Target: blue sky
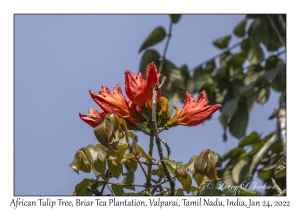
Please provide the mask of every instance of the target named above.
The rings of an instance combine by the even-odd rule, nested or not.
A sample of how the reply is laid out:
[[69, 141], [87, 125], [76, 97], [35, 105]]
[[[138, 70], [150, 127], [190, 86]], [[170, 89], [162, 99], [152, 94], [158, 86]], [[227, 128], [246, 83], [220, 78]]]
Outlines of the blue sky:
[[[128, 69], [137, 74], [142, 53], [138, 55], [138, 50], [142, 42], [154, 28], [160, 25], [168, 29], [169, 23], [169, 15], [14, 15], [14, 22], [14, 68], [14, 121], [14, 195], [71, 195], [76, 184], [86, 177], [94, 178], [93, 173], [87, 174], [82, 172], [78, 175], [68, 166], [73, 159], [75, 153], [80, 147], [98, 143], [91, 128], [78, 117], [78, 112], [87, 113], [88, 108], [100, 109], [90, 96], [88, 90], [99, 91], [102, 84], [106, 85], [110, 90], [119, 82], [125, 95], [124, 71]], [[217, 48], [213, 46], [212, 41], [224, 35], [231, 34], [235, 27], [246, 15], [183, 15], [178, 24], [174, 25], [172, 35], [167, 54], [167, 58], [174, 62], [178, 66], [185, 64], [191, 69], [220, 52]], [[218, 120], [219, 112], [215, 112], [212, 119], [199, 126], [193, 127], [178, 126], [161, 134], [162, 138], [167, 141], [172, 150], [172, 159], [179, 161], [187, 162], [192, 155], [197, 155], [203, 150], [209, 148], [221, 155], [238, 144], [238, 140], [230, 136], [226, 143], [222, 141], [223, 130]], [[267, 104], [263, 106], [256, 104], [250, 115], [250, 119], [247, 134], [256, 131], [265, 135], [274, 130], [276, 121], [269, 121], [268, 118], [273, 109], [278, 107], [278, 94], [271, 92], [271, 96]], [[148, 148], [148, 139], [142, 133], [138, 133], [139, 142], [144, 148]], [[162, 42], [155, 47], [161, 54], [166, 42]], [[229, 45], [235, 44], [238, 40], [234, 36]], [[154, 156], [158, 157], [156, 152]]]

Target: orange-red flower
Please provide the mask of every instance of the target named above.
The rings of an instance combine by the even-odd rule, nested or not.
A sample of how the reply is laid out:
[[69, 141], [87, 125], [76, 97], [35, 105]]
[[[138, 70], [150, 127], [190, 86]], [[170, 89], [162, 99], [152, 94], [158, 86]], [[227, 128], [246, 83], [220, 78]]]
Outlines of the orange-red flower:
[[[144, 107], [145, 105], [145, 101], [147, 101], [151, 108], [152, 104], [152, 97], [153, 89], [157, 83], [159, 86], [159, 81], [161, 76], [162, 75], [158, 73], [157, 68], [154, 62], [153, 62], [146, 66], [146, 80], [144, 80], [142, 74], [141, 75], [140, 71], [136, 77], [131, 71], [127, 70], [125, 72], [125, 90], [128, 97], [132, 102], [132, 103], [137, 105], [140, 107]], [[162, 90], [160, 88], [157, 92], [157, 102], [158, 102], [162, 94]]]
[[[146, 73], [146, 79], [144, 89], [144, 96], [146, 100], [150, 102], [150, 104], [148, 105], [152, 106], [152, 97], [153, 89], [157, 83], [159, 86], [159, 82], [161, 74], [158, 73], [157, 68], [154, 62], [153, 62], [148, 65], [147, 64]], [[157, 92], [157, 96], [156, 101], [158, 102], [162, 94], [162, 89], [159, 89]]]
[[137, 76], [134, 75], [131, 71], [127, 70], [125, 72], [125, 91], [128, 97], [131, 101], [132, 103], [136, 104], [141, 107], [144, 107], [145, 102], [144, 93], [144, 86], [145, 82], [141, 73], [139, 72]]
[[96, 110], [92, 109], [88, 109], [88, 115], [86, 115], [79, 113], [79, 117], [88, 124], [93, 127], [95, 127], [101, 123], [104, 119], [106, 115], [107, 114], [102, 111], [100, 113]]
[[186, 93], [186, 97], [184, 101], [184, 105], [182, 111], [181, 109], [180, 115], [176, 123], [178, 125], [190, 126], [194, 126], [200, 124], [216, 111], [222, 106], [221, 104], [209, 105], [208, 104], [208, 99], [205, 91], [203, 91], [199, 94], [197, 102], [195, 101], [192, 95], [187, 92]]
[[113, 92], [110, 92], [108, 88], [104, 85], [102, 85], [102, 87], [101, 91], [97, 94], [96, 94], [91, 90], [89, 91], [93, 99], [102, 109], [105, 113], [110, 113], [115, 114], [120, 117], [131, 122], [131, 123], [136, 124], [137, 122], [135, 118], [133, 118], [133, 115], [129, 107], [125, 97], [123, 94], [119, 84], [118, 84], [114, 87]]

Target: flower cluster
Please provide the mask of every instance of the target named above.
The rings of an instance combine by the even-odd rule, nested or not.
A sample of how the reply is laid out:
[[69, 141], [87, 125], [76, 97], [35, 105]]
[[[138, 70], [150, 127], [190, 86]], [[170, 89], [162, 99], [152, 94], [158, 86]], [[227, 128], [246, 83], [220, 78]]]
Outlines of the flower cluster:
[[[146, 77], [145, 81], [140, 71], [136, 76], [129, 70], [125, 70], [125, 91], [129, 99], [127, 100], [121, 89], [120, 84], [117, 84], [111, 93], [106, 86], [102, 85], [102, 89], [97, 94], [90, 90], [90, 94], [93, 99], [102, 109], [99, 113], [97, 110], [91, 109], [88, 110], [88, 115], [86, 115], [79, 113], [80, 118], [94, 128], [101, 123], [106, 115], [110, 113], [114, 114], [126, 120], [129, 128], [134, 129], [136, 124], [145, 121], [144, 115], [148, 115], [151, 119], [151, 112], [150, 112], [152, 105], [152, 91], [156, 84], [159, 85], [161, 74], [158, 73], [156, 65], [152, 61], [146, 68]], [[158, 115], [158, 121], [163, 122], [163, 126], [171, 127], [176, 125], [193, 126], [197, 125], [201, 123], [222, 106], [220, 104], [208, 105], [208, 99], [204, 90], [199, 94], [197, 102], [195, 101], [192, 95], [186, 92], [186, 97], [184, 101], [184, 105], [182, 110], [175, 106], [176, 111], [175, 115], [171, 118], [168, 109], [168, 99], [162, 96], [162, 91], [160, 88], [157, 93]]]

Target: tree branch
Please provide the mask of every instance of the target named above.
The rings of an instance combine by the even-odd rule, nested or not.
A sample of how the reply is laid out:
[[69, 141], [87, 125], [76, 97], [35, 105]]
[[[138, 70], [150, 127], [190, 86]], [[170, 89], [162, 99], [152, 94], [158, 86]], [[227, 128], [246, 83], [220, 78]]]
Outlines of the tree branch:
[[286, 134], [286, 104], [285, 100], [283, 100], [280, 105], [278, 116], [278, 125], [280, 132], [280, 136], [282, 143], [284, 153], [286, 156], [286, 141], [287, 143]]
[[235, 44], [228, 48], [227, 48], [220, 53], [212, 57], [213, 58], [208, 59], [205, 61], [201, 63], [195, 67], [190, 70], [190, 72], [193, 72], [198, 68], [202, 66], [208, 62], [212, 60], [214, 60], [222, 55], [223, 53], [233, 49], [240, 45], [245, 39], [244, 39], [239, 42]]
[[279, 187], [276, 182], [272, 177], [272, 183], [276, 190], [277, 190], [278, 194], [278, 196], [282, 196], [286, 194], [286, 189], [282, 191], [280, 187]]
[[161, 73], [165, 59], [167, 51], [167, 50], [170, 40], [172, 32], [172, 29], [173, 23], [171, 19], [169, 27], [169, 31], [167, 35], [168, 38], [167, 39], [166, 44], [164, 50], [164, 51], [161, 62], [160, 63], [158, 70], [159, 73]]
[[[270, 15], [266, 15], [268, 19], [269, 20], [271, 25], [275, 32], [280, 42], [284, 47], [286, 46], [285, 39], [283, 36], [284, 36], [285, 32], [285, 24], [283, 29], [281, 29], [282, 23], [285, 21], [281, 20], [282, 21], [278, 20], [276, 20], [274, 19], [278, 16], [276, 15], [272, 15], [268, 14]], [[277, 21], [281, 23], [279, 24], [277, 24]]]
[[[148, 160], [148, 164], [147, 162], [148, 168], [148, 174], [146, 184], [147, 189], [149, 186], [150, 188], [151, 182], [151, 175], [152, 165], [153, 165], [150, 160], [149, 158]], [[151, 132], [150, 138], [149, 149], [149, 153], [148, 153], [151, 157], [153, 154], [154, 138], [154, 136]]]
[[156, 107], [157, 103], [156, 101], [157, 93], [158, 89], [162, 87], [162, 86], [166, 80], [166, 76], [165, 78], [164, 76], [162, 82], [160, 86], [156, 85], [153, 89], [152, 102], [152, 127], [154, 134], [158, 151], [160, 157], [161, 163], [165, 173], [166, 177], [170, 184], [170, 194], [172, 197], [175, 193], [175, 183], [171, 178], [169, 170], [168, 170], [165, 162], [161, 145], [161, 142], [158, 133], [157, 123], [156, 118]]

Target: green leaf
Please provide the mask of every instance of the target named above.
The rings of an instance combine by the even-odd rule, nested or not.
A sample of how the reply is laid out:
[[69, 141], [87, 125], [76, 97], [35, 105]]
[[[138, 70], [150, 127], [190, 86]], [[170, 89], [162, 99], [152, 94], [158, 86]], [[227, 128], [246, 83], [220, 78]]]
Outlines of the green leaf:
[[202, 175], [205, 175], [205, 170], [207, 166], [208, 162], [208, 155], [210, 151], [211, 150], [203, 150], [199, 155], [195, 161], [194, 164], [194, 168], [196, 172]]
[[243, 147], [244, 146], [249, 145], [259, 140], [260, 138], [260, 136], [256, 133], [258, 132], [252, 132], [252, 133], [241, 140], [239, 144], [239, 147]]
[[245, 31], [247, 20], [248, 19], [245, 19], [241, 21], [234, 30], [234, 34], [239, 37], [244, 37], [245, 35]]
[[274, 174], [275, 178], [281, 178], [286, 176], [286, 157], [285, 155], [281, 158], [280, 158], [276, 165]]
[[107, 114], [104, 119], [103, 122], [94, 128], [94, 132], [97, 139], [100, 143], [106, 147], [115, 151], [116, 151], [116, 148], [119, 142], [119, 137], [118, 132], [119, 134], [119, 128], [120, 124], [119, 119], [116, 115], [112, 114]]
[[222, 37], [214, 41], [213, 44], [219, 48], [222, 49], [226, 48], [228, 46], [229, 42], [231, 39], [231, 35], [227, 35], [227, 36]]
[[231, 99], [227, 101], [226, 102], [224, 105], [225, 106], [222, 106], [221, 110], [222, 114], [226, 116], [227, 117], [231, 118], [234, 114], [237, 108], [238, 102], [239, 100], [235, 98], [234, 98], [232, 99]]
[[184, 191], [183, 193], [184, 190], [180, 188], [181, 189], [177, 189], [175, 192], [176, 194], [174, 195], [179, 196], [184, 196]]
[[264, 58], [264, 54], [260, 46], [258, 45], [251, 45], [251, 46], [248, 52], [247, 57], [247, 58], [251, 64], [257, 64], [261, 62]]
[[128, 144], [121, 144], [117, 146], [116, 149], [117, 161], [120, 162], [123, 158], [126, 152], [129, 148]]
[[279, 49], [282, 45], [278, 38], [277, 34], [274, 30], [270, 22], [266, 17], [261, 17], [263, 18], [258, 18], [253, 21], [249, 28], [248, 32], [248, 36], [252, 44], [258, 45], [262, 42], [266, 47], [268, 51], [275, 51]]
[[[272, 174], [272, 170], [259, 170], [258, 173], [258, 177], [261, 179], [265, 180], [269, 180], [271, 178]], [[265, 166], [264, 168], [266, 168]]]
[[151, 194], [147, 191], [143, 191], [136, 193], [131, 193], [133, 192], [123, 194], [122, 196], [152, 196], [152, 194]]
[[147, 159], [154, 160], [155, 162], [155, 158], [154, 158], [146, 153], [144, 149], [138, 144], [137, 143], [137, 147], [140, 151], [142, 153], [138, 156], [141, 156]]
[[246, 58], [244, 54], [243, 53], [239, 53], [234, 55], [228, 60], [227, 64], [228, 62], [228, 65], [234, 69], [238, 69], [242, 68], [242, 67], [244, 63]]
[[248, 110], [247, 103], [244, 103], [240, 102], [235, 113], [234, 114], [229, 123], [229, 129], [231, 134], [237, 138], [240, 138], [244, 136], [246, 131], [246, 129], [248, 122]]
[[219, 121], [220, 121], [222, 125], [224, 130], [226, 130], [228, 123], [228, 117], [223, 114], [222, 113], [219, 117]]
[[124, 192], [123, 187], [118, 185], [112, 184], [111, 186], [112, 190], [116, 196], [120, 196], [120, 195], [124, 194]]
[[165, 85], [165, 90], [169, 93], [169, 97], [167, 98], [171, 98], [172, 101], [180, 101], [184, 100], [187, 87], [186, 82], [189, 78], [184, 78], [181, 71], [177, 69], [168, 69], [168, 79]]
[[281, 93], [286, 91], [286, 67], [285, 67], [281, 69], [277, 75], [275, 79], [271, 85], [272, 89], [278, 92], [282, 92]]
[[260, 46], [261, 45], [254, 44], [253, 45], [249, 39], [246, 39], [242, 41], [241, 46], [241, 47], [243, 54], [245, 54], [248, 60], [251, 64], [259, 64], [264, 58], [264, 54]]
[[90, 196], [94, 193], [92, 191], [87, 188], [89, 187], [95, 190], [100, 187], [103, 183], [98, 181], [98, 182], [92, 179], [83, 179], [80, 183], [75, 186], [75, 190], [73, 194], [73, 196]]
[[[92, 168], [95, 175], [97, 177], [102, 174], [105, 174], [106, 166], [106, 162], [101, 160], [99, 157], [99, 152], [98, 148], [97, 148], [93, 145], [89, 145], [86, 147], [82, 148], [87, 156], [89, 160], [92, 165]], [[106, 155], [106, 152], [105, 153]]]
[[212, 84], [214, 83], [213, 79], [210, 74], [211, 73], [206, 72], [201, 66], [194, 70], [194, 73], [192, 79], [194, 84], [193, 93], [199, 93], [199, 92], [205, 84]]
[[273, 69], [268, 71], [263, 75], [264, 78], [270, 81], [273, 81], [276, 77], [280, 71], [281, 70], [285, 67], [285, 64], [282, 64], [282, 63], [278, 65]]
[[151, 133], [151, 132], [149, 128], [147, 127], [146, 126], [146, 125], [141, 123], [137, 123], [136, 125], [139, 130], [143, 131], [143, 132], [148, 134], [149, 136]]
[[147, 65], [148, 65], [152, 62], [154, 62], [158, 68], [159, 64], [160, 54], [156, 50], [150, 49], [151, 50], [146, 50], [143, 55], [141, 59], [139, 70], [141, 72], [145, 79], [146, 77], [146, 69]]
[[239, 147], [235, 148], [224, 154], [221, 159], [222, 161], [223, 162], [229, 158], [231, 158], [236, 157], [242, 153], [244, 149], [242, 147]]
[[251, 84], [255, 84], [259, 79], [261, 75], [263, 75], [265, 71], [263, 67], [259, 64], [257, 65], [253, 65], [249, 66], [248, 70], [247, 71], [246, 76], [244, 80], [245, 85], [247, 86]]
[[225, 51], [225, 52], [221, 54], [220, 59], [220, 66], [224, 67], [225, 66], [226, 66], [228, 61], [231, 57], [232, 56], [230, 52], [229, 51]]
[[190, 193], [192, 182], [191, 176], [188, 174], [187, 173], [187, 178], [185, 178], [178, 176], [177, 178], [181, 183], [184, 189], [187, 193]]
[[141, 46], [139, 50], [139, 53], [143, 50], [158, 43], [164, 39], [166, 35], [165, 29], [162, 27], [158, 27], [154, 29], [146, 39]]
[[213, 58], [212, 60], [208, 61], [205, 66], [205, 69], [204, 70], [209, 73], [213, 75], [215, 74], [215, 72], [217, 69], [215, 62], [215, 61]]
[[76, 152], [74, 159], [69, 165], [69, 167], [70, 167], [78, 174], [79, 171], [81, 166], [81, 159], [79, 155], [78, 156], [78, 152]]
[[169, 101], [169, 105], [172, 105], [171, 101], [180, 101], [184, 100], [187, 89], [191, 89], [193, 88], [193, 84], [189, 84], [192, 83], [187, 67], [187, 66], [183, 65], [181, 68], [177, 68], [171, 61], [165, 59], [161, 74], [167, 77], [167, 81], [163, 87], [163, 96], [165, 96]]
[[133, 170], [129, 170], [129, 171], [126, 178], [126, 184], [130, 184], [133, 183], [134, 179], [134, 174]]
[[177, 23], [181, 17], [181, 14], [171, 14], [170, 16], [173, 23]]
[[238, 185], [241, 183], [241, 182], [247, 180], [245, 179], [248, 173], [251, 162], [251, 158], [246, 158], [248, 159], [242, 159], [237, 162], [234, 166], [232, 170], [232, 176], [233, 180], [237, 186]]
[[246, 15], [248, 19], [252, 19], [261, 18], [265, 18], [265, 15], [261, 14], [248, 14]]
[[260, 196], [262, 195], [257, 192], [253, 190], [245, 189], [247, 188], [238, 187], [240, 197], [241, 196]]
[[236, 164], [236, 160], [235, 159], [231, 159], [226, 165], [224, 170], [222, 178], [223, 184], [225, 187], [224, 191], [226, 195], [234, 195], [235, 193], [235, 188], [232, 187], [236, 185], [233, 180], [233, 174], [232, 170], [235, 164]]
[[194, 177], [196, 174], [196, 170], [195, 172], [194, 166], [195, 160], [196, 160], [198, 156], [192, 156], [187, 164], [181, 165], [181, 166], [177, 168], [177, 172], [179, 176], [186, 178], [188, 173], [188, 171], [189, 169], [191, 173]]
[[81, 149], [77, 151], [77, 153], [79, 156], [81, 161], [80, 166], [80, 168], [79, 169], [84, 172], [89, 173], [91, 170], [91, 164], [83, 149]]
[[220, 178], [218, 178], [218, 175], [216, 169], [216, 165], [218, 161], [218, 155], [212, 151], [210, 151], [210, 153], [208, 155], [208, 162], [207, 166], [205, 170], [205, 174], [209, 179], [214, 180], [220, 180]]
[[107, 161], [108, 168], [113, 176], [118, 179], [122, 176], [123, 169], [122, 165], [118, 160], [117, 162], [117, 157], [116, 153], [113, 152], [115, 151], [109, 150], [108, 149], [107, 156], [108, 156]]
[[137, 167], [137, 162], [134, 160], [126, 160], [125, 163], [125, 165], [132, 169], [134, 171], [136, 171]]
[[197, 174], [193, 177], [196, 182], [199, 188], [200, 185], [203, 185], [203, 183], [205, 180], [205, 176], [202, 175], [198, 173], [195, 173]]
[[129, 186], [123, 186], [122, 185], [123, 189], [135, 190], [135, 187], [133, 186], [127, 185]]
[[268, 86], [267, 88], [263, 88], [257, 93], [257, 97], [256, 100], [258, 103], [263, 105], [264, 104], [267, 102], [270, 94], [270, 89]]

